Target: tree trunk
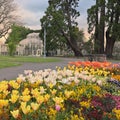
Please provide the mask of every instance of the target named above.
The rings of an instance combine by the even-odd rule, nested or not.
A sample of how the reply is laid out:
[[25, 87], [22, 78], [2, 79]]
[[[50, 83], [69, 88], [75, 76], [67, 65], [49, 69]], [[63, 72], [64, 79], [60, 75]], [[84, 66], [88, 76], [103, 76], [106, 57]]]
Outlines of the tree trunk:
[[80, 57], [84, 56], [83, 55], [80, 48], [79, 49], [79, 45], [78, 47], [75, 40], [73, 39], [75, 38], [70, 37], [72, 38], [70, 38], [65, 34], [63, 30], [61, 30], [61, 32], [65, 38], [67, 42], [67, 45], [70, 46], [70, 47], [73, 51], [75, 56], [78, 57], [82, 56]]
[[74, 50], [74, 53], [76, 57], [82, 57], [83, 56], [81, 52], [76, 50]]
[[[94, 53], [97, 53], [95, 54], [99, 53], [99, 47], [100, 43], [99, 45], [98, 34], [98, 7], [96, 6], [96, 16], [95, 20], [96, 18], [95, 28], [95, 32], [94, 45]], [[96, 0], [96, 4], [97, 6], [98, 4], [98, 0]]]
[[117, 9], [114, 13], [114, 7], [113, 5], [111, 13], [109, 26], [107, 30], [106, 31], [106, 53], [107, 57], [110, 57], [111, 59], [112, 55], [113, 49], [115, 42], [116, 41], [118, 36], [119, 36], [118, 31], [120, 30], [116, 29], [115, 29], [119, 24], [119, 20], [120, 14], [119, 13], [119, 9]]
[[76, 57], [80, 57], [81, 56], [82, 57], [83, 56], [81, 52], [81, 51], [77, 45], [72, 42], [73, 43], [69, 42], [69, 46], [70, 44], [72, 51], [73, 49], [74, 54]]
[[65, 8], [67, 15], [68, 19], [67, 17], [68, 27], [68, 31], [69, 29], [68, 35], [69, 37], [66, 36], [64, 32], [62, 32], [67, 41], [68, 45], [70, 46], [74, 53], [74, 54], [76, 57], [83, 56], [80, 49], [79, 50], [79, 45], [78, 47], [77, 42], [74, 37], [72, 29], [72, 25], [71, 21], [72, 23], [71, 18], [70, 12], [71, 8], [70, 3], [68, 0], [66, 2], [67, 6], [66, 4], [66, 10]]
[[102, 0], [101, 6], [100, 17], [99, 30], [99, 35], [98, 38], [99, 36], [98, 40], [101, 42], [99, 42], [100, 44], [99, 53], [102, 54], [104, 53], [104, 39], [105, 25], [105, 0]]
[[114, 45], [115, 43], [115, 39], [113, 37], [109, 37], [109, 32], [107, 30], [106, 35], [106, 53], [107, 57], [112, 58], [112, 54]]

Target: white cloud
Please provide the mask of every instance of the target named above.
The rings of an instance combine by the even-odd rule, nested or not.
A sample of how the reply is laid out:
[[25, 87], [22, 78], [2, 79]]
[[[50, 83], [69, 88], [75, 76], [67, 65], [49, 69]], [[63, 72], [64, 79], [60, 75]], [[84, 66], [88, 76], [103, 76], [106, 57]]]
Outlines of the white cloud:
[[18, 3], [23, 9], [26, 9], [32, 12], [35, 12], [36, 13], [40, 11], [43, 11], [47, 8], [48, 4], [48, 0], [28, 0], [30, 1], [26, 0], [15, 0], [17, 4]]
[[[18, 6], [18, 11], [17, 9], [16, 13], [19, 17], [18, 18], [25, 26], [30, 28], [31, 29], [38, 29], [42, 28], [40, 26], [40, 20], [44, 14], [44, 12], [46, 9], [48, 5], [48, 0], [14, 0]], [[94, 4], [95, 1], [93, 0], [80, 0], [79, 3], [79, 7], [77, 9], [80, 13], [80, 17], [78, 17], [77, 21], [80, 29], [83, 29], [86, 37], [87, 39], [89, 36], [89, 35], [87, 31], [88, 26], [87, 25], [87, 9], [91, 7], [90, 6]]]
[[30, 27], [32, 29], [40, 29], [40, 19], [44, 14], [44, 12], [42, 11], [38, 12], [37, 14], [26, 9], [24, 9], [21, 7], [20, 6], [17, 12], [18, 17], [19, 16], [21, 22], [22, 20], [22, 22], [26, 27]]
[[[19, 7], [18, 12], [17, 12], [20, 17], [21, 21], [23, 22], [25, 26], [30, 27], [32, 29], [40, 29], [40, 17], [41, 19], [44, 14], [44, 10], [45, 11], [48, 5], [48, 0], [28, 0], [30, 1], [26, 0], [14, 0], [18, 3]], [[84, 29], [84, 31], [88, 39], [87, 26], [88, 28], [87, 23], [87, 9], [90, 8], [91, 5], [95, 3], [94, 2], [93, 0], [81, 0], [79, 1], [79, 5], [78, 9], [80, 12], [80, 17], [77, 19], [79, 26], [80, 29]]]

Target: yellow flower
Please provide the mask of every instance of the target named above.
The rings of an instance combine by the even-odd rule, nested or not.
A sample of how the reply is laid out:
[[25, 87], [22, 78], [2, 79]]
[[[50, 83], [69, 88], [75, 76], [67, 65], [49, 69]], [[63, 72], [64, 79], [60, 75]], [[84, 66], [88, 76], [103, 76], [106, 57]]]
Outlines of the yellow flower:
[[27, 107], [26, 102], [21, 102], [21, 107], [22, 111], [24, 114], [28, 114], [31, 110], [31, 108], [29, 104]]
[[10, 92], [8, 90], [4, 90], [3, 93], [3, 98], [7, 98], [6, 97]]
[[49, 89], [53, 88], [54, 85], [51, 83], [50, 83], [47, 85], [51, 88]]
[[111, 111], [114, 112], [118, 120], [120, 120], [120, 109], [116, 109], [116, 108]]
[[71, 115], [71, 120], [84, 120], [84, 118], [82, 117], [78, 117], [78, 115]]
[[84, 101], [80, 102], [80, 105], [83, 107], [89, 108], [90, 106], [90, 105], [89, 101]]
[[8, 89], [8, 82], [4, 81], [1, 81], [0, 84], [0, 92], [5, 91]]
[[58, 90], [52, 89], [54, 90], [50, 90], [53, 96], [54, 95], [55, 95], [57, 91]]
[[0, 110], [0, 115], [4, 114], [3, 113], [3, 110], [1, 108]]
[[50, 96], [51, 95], [47, 94], [44, 96], [44, 102], [47, 102], [49, 100]]
[[22, 79], [18, 77], [16, 80], [19, 85], [22, 81]]
[[50, 108], [48, 113], [46, 113], [50, 116], [55, 116], [57, 112], [55, 109], [51, 108]]
[[36, 98], [37, 102], [40, 104], [42, 104], [44, 101], [44, 97], [40, 95], [37, 97]]
[[99, 86], [95, 85], [92, 86], [95, 91], [99, 92], [101, 89]]
[[7, 107], [9, 103], [8, 100], [2, 100], [1, 98], [0, 103], [0, 108]]
[[14, 103], [18, 100], [19, 96], [19, 95], [12, 94], [11, 97], [12, 98], [8, 101], [12, 101], [10, 102]]
[[12, 80], [10, 82], [9, 80], [9, 85], [13, 87], [14, 89], [18, 89], [20, 86], [16, 81]]
[[14, 118], [18, 118], [19, 112], [19, 110], [13, 110], [15, 111], [10, 111], [10, 112]]
[[26, 107], [26, 104], [28, 103], [24, 102], [21, 102], [21, 107]]
[[19, 91], [18, 93], [18, 90], [12, 90], [12, 94], [14, 95], [18, 95]]
[[3, 99], [3, 95], [4, 94], [0, 93], [0, 99]]
[[83, 87], [78, 90], [79, 95], [81, 95], [85, 92], [85, 88]]
[[40, 80], [40, 79], [36, 81], [36, 85], [39, 86], [40, 84], [40, 82], [41, 84], [43, 80]]
[[33, 103], [32, 101], [31, 106], [33, 110], [37, 110], [38, 109], [40, 105], [37, 103]]
[[64, 93], [66, 98], [69, 98], [73, 93], [73, 91], [68, 91], [66, 89]]
[[24, 95], [26, 96], [21, 96], [21, 100], [25, 102], [28, 102], [31, 98], [31, 96], [29, 95]]
[[28, 95], [29, 95], [30, 92], [28, 88], [25, 88], [25, 89], [22, 93], [23, 96]]
[[37, 98], [40, 94], [39, 89], [37, 88], [33, 89], [32, 89], [31, 93], [33, 96], [33, 97]]
[[59, 105], [60, 104], [64, 101], [62, 97], [55, 97], [54, 99], [53, 97], [53, 102], [54, 100], [55, 104]]
[[31, 110], [31, 108], [29, 104], [28, 106], [24, 107], [22, 107], [22, 110], [24, 114], [28, 114]]

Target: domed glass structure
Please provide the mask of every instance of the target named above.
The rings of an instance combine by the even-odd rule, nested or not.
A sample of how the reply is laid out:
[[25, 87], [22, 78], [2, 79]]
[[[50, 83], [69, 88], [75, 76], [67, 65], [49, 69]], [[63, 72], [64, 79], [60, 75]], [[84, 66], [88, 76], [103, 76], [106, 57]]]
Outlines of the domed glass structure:
[[21, 41], [20, 42], [18, 46], [16, 51], [18, 55], [28, 55], [37, 56], [41, 56], [43, 51], [43, 43], [39, 36], [39, 33], [32, 33], [28, 34], [26, 39], [24, 39]]

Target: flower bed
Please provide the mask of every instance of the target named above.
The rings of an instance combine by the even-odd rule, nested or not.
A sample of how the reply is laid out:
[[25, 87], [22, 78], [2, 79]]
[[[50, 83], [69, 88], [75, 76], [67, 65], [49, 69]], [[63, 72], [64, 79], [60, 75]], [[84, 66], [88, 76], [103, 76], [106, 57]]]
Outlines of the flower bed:
[[120, 91], [119, 87], [110, 82], [111, 78], [118, 81], [115, 76], [119, 75], [119, 69], [118, 64], [114, 65], [106, 63], [107, 64], [101, 66], [94, 62], [94, 66], [90, 65], [90, 67], [87, 63], [76, 66], [73, 61], [71, 66], [71, 64], [66, 67], [62, 69], [58, 67], [54, 70], [48, 69], [36, 71], [26, 70], [24, 74], [17, 77], [16, 80], [4, 81], [0, 81], [0, 120], [4, 119], [7, 120], [15, 120], [13, 119], [20, 120], [94, 120], [120, 120]]

